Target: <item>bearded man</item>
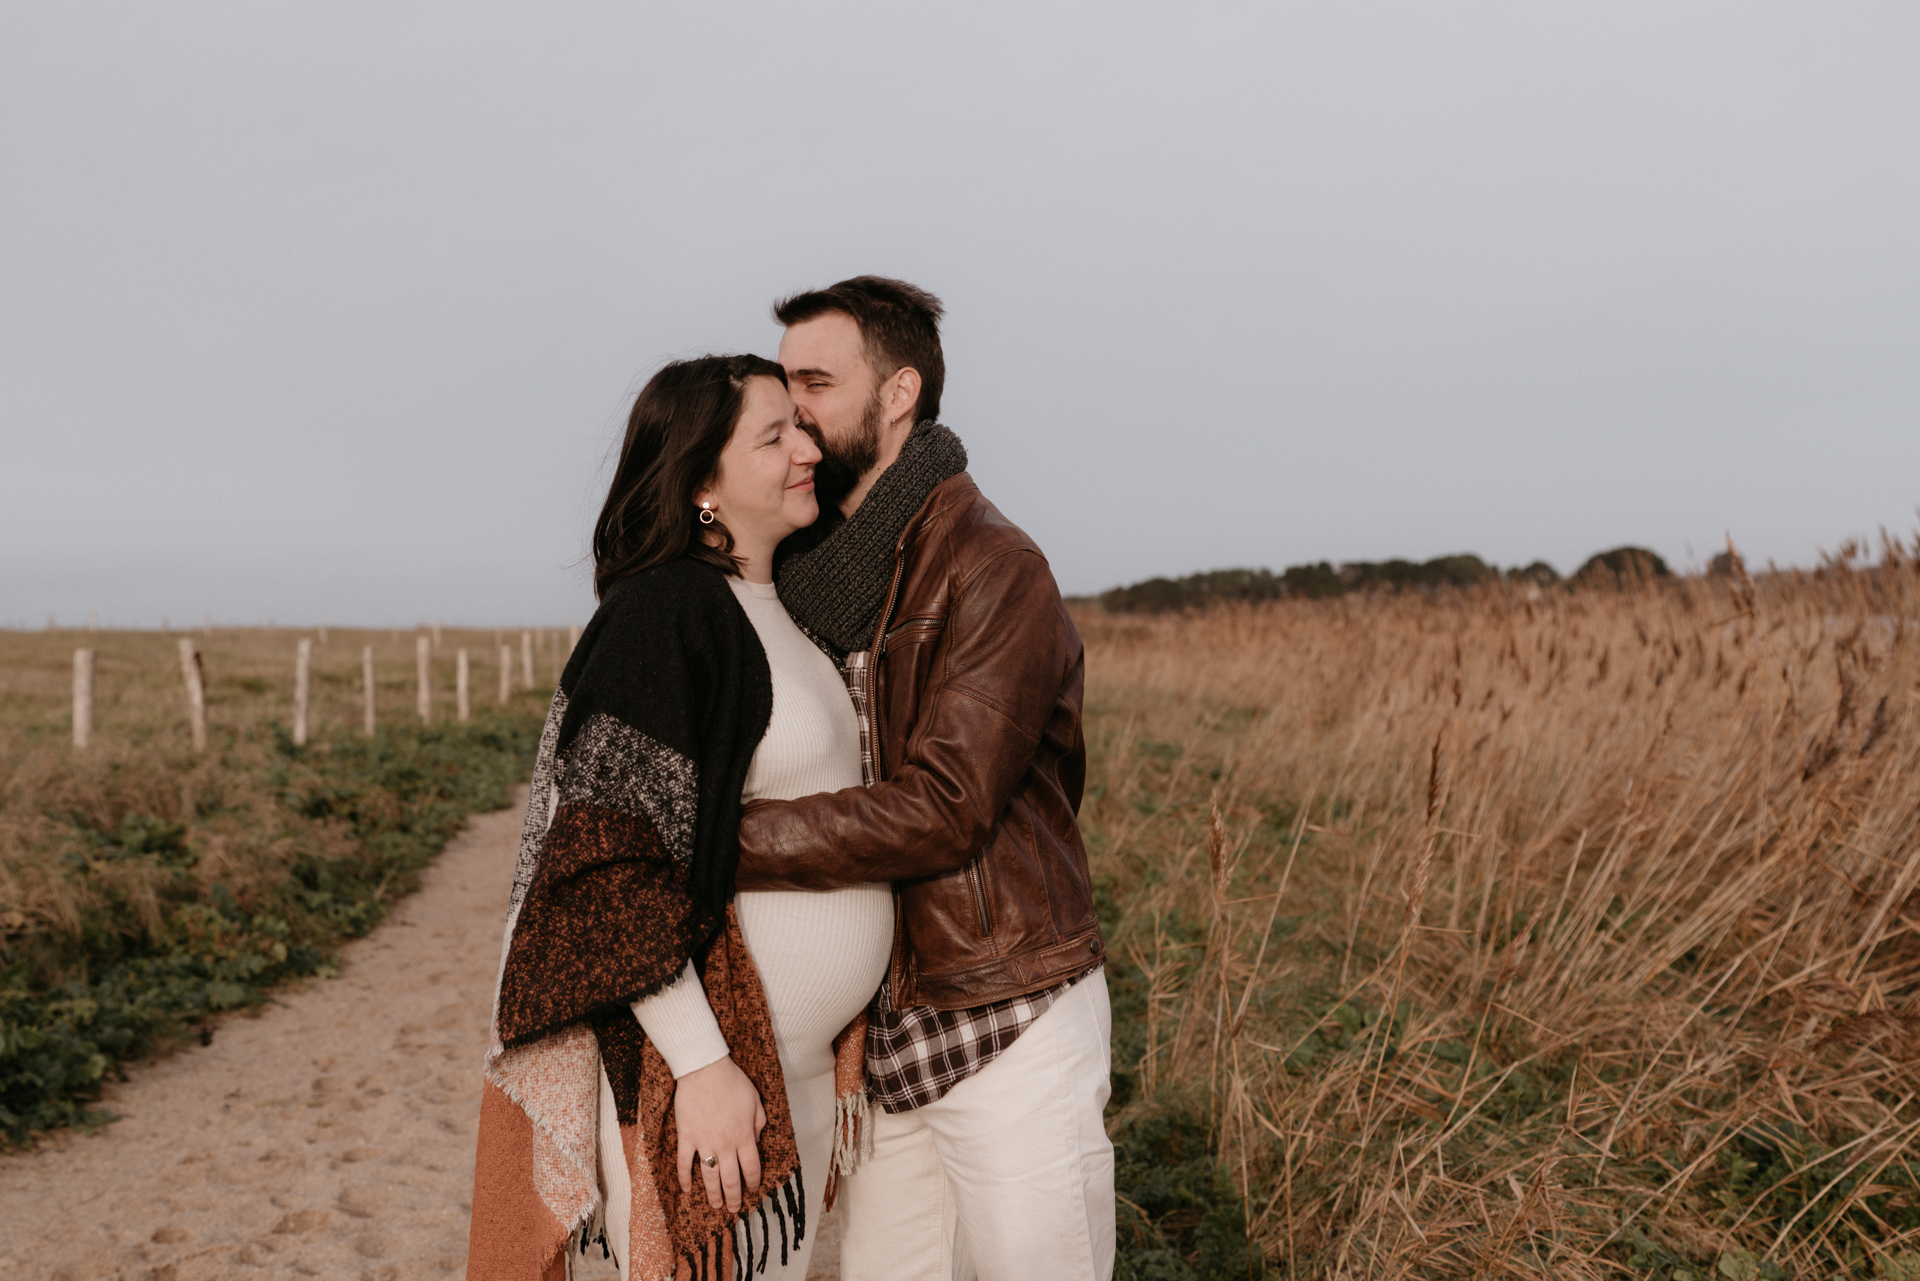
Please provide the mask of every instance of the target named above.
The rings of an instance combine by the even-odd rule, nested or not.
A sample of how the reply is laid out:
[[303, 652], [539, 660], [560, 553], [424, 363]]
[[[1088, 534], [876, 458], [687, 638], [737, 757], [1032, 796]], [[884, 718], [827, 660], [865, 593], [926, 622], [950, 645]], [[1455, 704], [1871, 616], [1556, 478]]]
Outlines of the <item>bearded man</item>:
[[773, 313], [785, 329], [779, 351], [801, 419], [826, 455], [816, 472], [822, 518], [789, 539], [775, 565], [780, 598], [793, 618], [842, 665], [861, 725], [865, 787], [751, 806], [741, 819], [739, 888], [813, 890], [884, 880], [894, 885], [897, 933], [888, 975], [869, 1012], [866, 1059], [872, 1151], [841, 1186], [842, 1275], [850, 1281], [1108, 1278], [1114, 1263], [1113, 1153], [1102, 1122], [1110, 1084], [1110, 1011], [1102, 967], [1105, 955], [1076, 817], [1085, 778], [1082, 645], [1041, 550], [979, 493], [958, 436], [937, 421], [944, 378], [939, 299], [902, 281], [864, 275], [782, 300]]

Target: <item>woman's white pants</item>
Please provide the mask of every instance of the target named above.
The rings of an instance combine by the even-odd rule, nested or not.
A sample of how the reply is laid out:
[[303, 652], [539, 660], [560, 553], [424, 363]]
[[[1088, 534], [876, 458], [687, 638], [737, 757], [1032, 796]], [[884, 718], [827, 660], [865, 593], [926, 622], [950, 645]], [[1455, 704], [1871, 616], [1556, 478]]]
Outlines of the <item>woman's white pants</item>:
[[1115, 1258], [1114, 1156], [1102, 1119], [1110, 1088], [1110, 1006], [1102, 971], [1076, 982], [1000, 1056], [934, 1103], [896, 1115], [872, 1109], [873, 1152], [842, 1185], [836, 1212], [843, 1216], [842, 1281], [1108, 1281]]

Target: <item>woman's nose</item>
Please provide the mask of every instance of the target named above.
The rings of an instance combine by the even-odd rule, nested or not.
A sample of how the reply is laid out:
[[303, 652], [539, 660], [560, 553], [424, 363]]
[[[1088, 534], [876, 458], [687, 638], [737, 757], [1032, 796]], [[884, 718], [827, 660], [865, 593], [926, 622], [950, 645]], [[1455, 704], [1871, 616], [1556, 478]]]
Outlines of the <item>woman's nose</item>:
[[793, 465], [802, 466], [817, 464], [823, 457], [822, 452], [809, 433], [799, 432], [800, 444], [793, 457]]

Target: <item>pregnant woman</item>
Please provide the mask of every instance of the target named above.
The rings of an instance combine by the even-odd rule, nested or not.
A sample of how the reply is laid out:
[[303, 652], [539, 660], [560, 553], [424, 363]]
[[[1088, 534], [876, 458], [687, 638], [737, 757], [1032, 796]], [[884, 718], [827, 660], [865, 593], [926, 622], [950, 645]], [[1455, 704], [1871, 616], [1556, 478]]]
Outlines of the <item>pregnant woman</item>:
[[837, 668], [788, 618], [771, 583], [773, 549], [818, 515], [812, 471], [821, 454], [798, 424], [781, 366], [755, 356], [726, 356], [672, 363], [640, 392], [593, 544], [599, 607], [560, 680], [542, 739], [509, 911], [482, 1105], [468, 1269], [469, 1278], [564, 1278], [569, 1248], [607, 1250], [627, 1279], [732, 1277], [736, 1263], [767, 1277], [803, 1278], [835, 1155], [849, 1160], [859, 1108], [865, 1008], [885, 972], [893, 933], [891, 889], [882, 883], [823, 892], [733, 892], [742, 802], [793, 798], [860, 784], [858, 724]]

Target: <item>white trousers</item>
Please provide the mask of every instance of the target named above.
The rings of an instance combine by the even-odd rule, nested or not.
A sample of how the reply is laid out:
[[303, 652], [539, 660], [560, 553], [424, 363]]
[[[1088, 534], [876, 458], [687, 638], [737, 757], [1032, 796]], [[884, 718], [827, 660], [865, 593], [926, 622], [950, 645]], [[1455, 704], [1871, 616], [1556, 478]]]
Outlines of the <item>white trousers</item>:
[[1102, 971], [1077, 981], [999, 1057], [934, 1103], [898, 1115], [872, 1110], [874, 1150], [842, 1184], [837, 1210], [843, 1217], [841, 1277], [852, 1281], [1109, 1281], [1115, 1260], [1114, 1155], [1102, 1118], [1110, 1090], [1110, 1006]]

